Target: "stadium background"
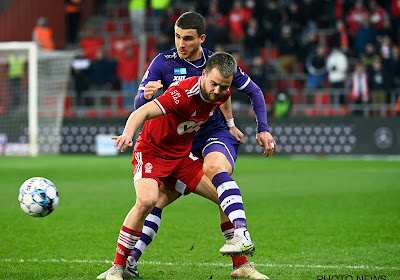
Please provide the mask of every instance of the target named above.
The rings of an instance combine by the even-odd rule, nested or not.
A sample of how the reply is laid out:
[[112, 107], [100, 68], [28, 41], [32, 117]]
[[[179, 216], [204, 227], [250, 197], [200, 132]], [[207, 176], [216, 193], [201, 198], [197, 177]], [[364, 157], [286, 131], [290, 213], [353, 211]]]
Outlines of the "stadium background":
[[[281, 74], [276, 72], [274, 68], [279, 61], [279, 51], [277, 43], [267, 38], [257, 50], [264, 59], [267, 84], [263, 88], [271, 130], [278, 144], [278, 153], [286, 154], [400, 154], [400, 134], [395, 106], [400, 90], [394, 86], [398, 85], [399, 73], [391, 73], [394, 83], [389, 86], [387, 103], [375, 108], [373, 104], [362, 104], [362, 114], [355, 114], [355, 104], [338, 102], [336, 93], [330, 88], [326, 78], [321, 86], [314, 89], [307, 87], [307, 77], [300, 58], [287, 73]], [[89, 0], [83, 2], [78, 39], [75, 43], [67, 42], [66, 33], [65, 7], [63, 1], [42, 0], [33, 2], [15, 1], [2, 1], [0, 8], [0, 41], [27, 41], [31, 39], [33, 27], [39, 17], [46, 17], [53, 32], [56, 49], [78, 51], [79, 41], [85, 37], [87, 28], [96, 28], [97, 34], [104, 40], [102, 48], [109, 52], [112, 47], [112, 37], [121, 30], [129, 30], [129, 18], [128, 1], [120, 0], [99, 1]], [[74, 80], [71, 76], [67, 81], [67, 91], [64, 102], [60, 149], [60, 153], [94, 153], [96, 148], [95, 137], [98, 132], [109, 134], [121, 132], [125, 120], [132, 108], [124, 103], [124, 98], [117, 81], [113, 81], [112, 87], [106, 90], [89, 88], [83, 93], [84, 105], [78, 105], [74, 88]], [[242, 130], [246, 132], [248, 142], [241, 148], [243, 153], [259, 153], [260, 151], [253, 136], [255, 125], [251, 108], [247, 99], [234, 91], [233, 103], [235, 117]], [[316, 24], [316, 32], [319, 44], [330, 47], [329, 40], [334, 34], [334, 25], [330, 9], [335, 6], [336, 1], [323, 1], [313, 3], [322, 9], [321, 15], [313, 20]], [[162, 30], [153, 24], [155, 17], [149, 2], [147, 3], [146, 37], [145, 44], [138, 44], [146, 49], [146, 64], [137, 66], [142, 72], [160, 48], [155, 38], [163, 38]], [[233, 43], [225, 37], [223, 46], [225, 50], [240, 54], [243, 67], [252, 68], [245, 44]], [[273, 109], [280, 91], [288, 94], [291, 104], [288, 116], [281, 118], [274, 117]], [[195, 9], [207, 14], [207, 6], [197, 1], [172, 1], [171, 5], [175, 7], [171, 19], [184, 10]], [[15, 141], [26, 141], [28, 135], [25, 120], [20, 124], [16, 124], [20, 133]], [[389, 1], [377, 1], [385, 9], [393, 24], [397, 23], [397, 18], [391, 14]], [[349, 56], [349, 76], [357, 63], [357, 53], [353, 51]], [[243, 6], [260, 5], [260, 1], [243, 1]], [[350, 95], [351, 87], [348, 83], [341, 93], [346, 96]], [[46, 137], [39, 137], [39, 147], [48, 145]], [[228, 15], [231, 3], [220, 12]], [[291, 1], [278, 2], [281, 7], [287, 7]], [[349, 11], [354, 2], [344, 1]], [[1, 76], [3, 86], [7, 83], [5, 74]], [[49, 131], [52, 127], [40, 127], [41, 131]], [[7, 88], [3, 87], [1, 95], [7, 94]], [[394, 47], [399, 41], [393, 41]], [[208, 40], [216, 41], [209, 36]], [[308, 23], [302, 29], [307, 29]], [[290, 18], [285, 23], [290, 23]]]
[[[268, 84], [265, 91], [269, 125], [278, 145], [278, 151], [272, 158], [264, 159], [255, 140], [255, 121], [247, 100], [235, 95], [239, 101], [234, 104], [235, 121], [246, 135], [246, 143], [242, 145], [234, 176], [241, 189], [252, 235], [257, 245], [257, 252], [252, 260], [259, 270], [275, 280], [332, 279], [400, 279], [399, 255], [400, 209], [400, 133], [399, 118], [396, 114], [395, 101], [399, 92], [397, 88], [391, 88], [392, 99], [375, 115], [370, 104], [366, 104], [362, 115], [354, 115], [351, 107], [335, 103], [335, 95], [325, 86], [312, 91], [304, 87], [305, 76], [300, 64], [296, 64], [293, 72], [283, 75], [276, 73], [267, 76]], [[45, 155], [52, 151], [52, 127], [39, 127], [39, 139], [40, 150], [39, 157], [11, 156], [0, 156], [0, 279], [9, 280], [37, 279], [72, 280], [94, 279], [101, 272], [109, 268], [114, 256], [116, 238], [120, 225], [135, 199], [131, 175], [130, 152], [114, 157], [99, 157], [95, 155], [97, 135], [121, 133], [129, 111], [123, 104], [123, 97], [120, 90], [89, 90], [84, 93], [87, 105], [76, 106], [73, 82], [70, 78], [56, 88], [67, 88], [63, 101], [60, 135], [59, 155]], [[154, 245], [149, 246], [138, 265], [143, 279], [228, 279], [231, 268], [230, 260], [219, 255], [218, 250], [224, 241], [219, 229], [216, 207], [207, 201], [189, 194], [163, 211], [163, 221]], [[31, 40], [32, 29], [40, 16], [46, 17], [53, 29], [57, 52], [77, 51], [78, 43], [70, 44], [66, 42], [64, 0], [5, 0], [0, 2], [0, 42]], [[38, 219], [30, 217], [22, 212], [17, 200], [19, 187], [28, 177], [41, 176], [51, 179], [59, 190], [60, 202], [55, 212], [45, 218]], [[84, 0], [79, 38], [84, 37], [86, 27], [95, 25], [108, 43], [113, 30], [123, 28], [127, 20], [127, 0], [110, 0], [104, 1]], [[4, 113], [4, 94], [8, 95], [5, 66], [0, 58], [0, 108], [0, 134], [10, 130], [19, 132], [9, 137], [8, 142], [26, 142], [28, 137], [26, 108], [23, 117]], [[272, 109], [280, 91], [287, 91], [292, 102], [289, 116], [282, 118], [274, 117]], [[266, 42], [262, 49], [267, 69], [271, 71], [279, 60], [276, 46]], [[213, 1], [172, 1], [183, 10], [198, 4], [203, 8]], [[325, 20], [318, 37], [324, 42], [330, 35]], [[51, 72], [45, 71], [40, 81], [49, 79]], [[313, 3], [333, 4], [340, 1], [314, 1]], [[241, 51], [240, 46], [227, 44], [227, 48]], [[146, 28], [151, 42], [152, 28], [150, 23]], [[314, 102], [314, 96], [324, 96], [319, 102]], [[147, 7], [147, 15], [151, 20], [151, 8]], [[151, 59], [154, 54], [153, 48], [146, 59]], [[392, 1], [378, 1], [388, 6]], [[301, 157], [291, 155], [314, 155], [310, 157]], [[42, 63], [39, 70], [47, 70]], [[342, 1], [350, 5], [354, 1]]]

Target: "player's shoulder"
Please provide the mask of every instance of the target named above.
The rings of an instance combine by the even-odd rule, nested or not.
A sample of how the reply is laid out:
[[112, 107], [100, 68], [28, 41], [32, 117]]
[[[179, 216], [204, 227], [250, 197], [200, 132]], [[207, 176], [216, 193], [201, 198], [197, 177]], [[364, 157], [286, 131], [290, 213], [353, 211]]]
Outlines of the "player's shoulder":
[[208, 49], [203, 47], [202, 50], [203, 48], [203, 52], [206, 58], [208, 59], [208, 57], [210, 57], [214, 52]]
[[186, 99], [196, 95], [200, 93], [200, 89], [199, 76], [194, 76], [181, 81], [177, 81], [172, 83], [169, 87], [168, 91], [172, 93], [173, 92], [178, 92]]
[[194, 76], [181, 81], [176, 81], [170, 84], [169, 88], [176, 88], [180, 90], [184, 91], [187, 89], [189, 89], [199, 83], [199, 76]]

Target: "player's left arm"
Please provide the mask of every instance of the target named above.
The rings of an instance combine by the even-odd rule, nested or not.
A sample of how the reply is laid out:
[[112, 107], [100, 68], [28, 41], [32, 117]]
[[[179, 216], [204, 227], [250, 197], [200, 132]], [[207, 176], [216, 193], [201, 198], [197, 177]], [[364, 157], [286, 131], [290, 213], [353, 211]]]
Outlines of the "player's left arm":
[[237, 141], [241, 143], [244, 143], [244, 135], [235, 125], [232, 111], [231, 98], [230, 96], [227, 101], [225, 101], [221, 106], [220, 104], [220, 109], [224, 116], [229, 130], [229, 131], [233, 137], [234, 136]]
[[119, 151], [124, 152], [128, 148], [133, 147], [133, 137], [135, 133], [142, 125], [146, 120], [152, 119], [163, 115], [161, 108], [157, 105], [155, 101], [152, 101], [142, 106], [138, 109], [132, 113], [130, 115], [126, 123], [123, 133], [119, 136], [113, 136], [112, 139], [115, 140], [114, 145]]
[[259, 145], [265, 149], [263, 153], [265, 157], [272, 156], [277, 147], [276, 143], [269, 130], [267, 122], [267, 111], [263, 93], [259, 86], [254, 83], [241, 69], [236, 76], [234, 80], [234, 84], [241, 90], [250, 98], [253, 110], [254, 111], [257, 123], [257, 133], [256, 138]]

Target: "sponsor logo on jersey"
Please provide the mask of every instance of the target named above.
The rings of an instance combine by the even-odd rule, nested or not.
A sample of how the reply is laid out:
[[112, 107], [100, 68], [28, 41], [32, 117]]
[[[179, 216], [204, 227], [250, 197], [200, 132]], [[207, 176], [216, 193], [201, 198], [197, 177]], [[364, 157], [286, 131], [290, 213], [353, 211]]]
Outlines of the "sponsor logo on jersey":
[[145, 173], [151, 173], [152, 171], [153, 166], [152, 165], [149, 161], [148, 163], [146, 163], [144, 167], [145, 167]]
[[174, 75], [186, 75], [187, 73], [187, 72], [186, 68], [174, 68]]
[[176, 90], [172, 90], [174, 91], [170, 91], [172, 92], [170, 93], [172, 97], [174, 100], [175, 104], [179, 104], [179, 97], [181, 97], [180, 93]]
[[174, 54], [169, 55], [165, 55], [163, 56], [167, 59], [172, 59], [170, 58], [175, 59], [177, 56], [177, 52], [172, 53]]
[[206, 120], [197, 122], [193, 121], [189, 120], [191, 121], [186, 121], [180, 124], [179, 125], [177, 128], [177, 132], [179, 135], [183, 135], [184, 133], [188, 133], [197, 132], [200, 128], [201, 125], [206, 122]]
[[185, 79], [187, 77], [185, 76], [174, 76], [173, 80], [174, 82], [177, 81], [181, 81]]

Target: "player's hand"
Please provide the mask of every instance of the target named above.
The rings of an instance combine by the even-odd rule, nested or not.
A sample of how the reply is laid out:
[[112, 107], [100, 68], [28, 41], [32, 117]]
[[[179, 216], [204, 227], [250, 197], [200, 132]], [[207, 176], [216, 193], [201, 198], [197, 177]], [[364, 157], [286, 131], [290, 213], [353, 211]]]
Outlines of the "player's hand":
[[114, 140], [115, 140], [114, 145], [116, 148], [122, 152], [124, 152], [127, 148], [131, 148], [133, 145], [133, 143], [132, 138], [125, 135], [121, 135], [119, 136], [114, 136], [110, 138]]
[[158, 90], [158, 89], [163, 88], [163, 86], [161, 82], [161, 80], [157, 80], [159, 81], [151, 81], [149, 82], [145, 85], [144, 94], [145, 99], [150, 100]]
[[263, 153], [263, 155], [267, 157], [273, 155], [274, 151], [276, 151], [277, 147], [276, 143], [272, 136], [269, 132], [260, 132], [259, 134], [258, 132], [256, 138], [259, 145], [265, 149]]
[[239, 142], [243, 144], [244, 142], [244, 134], [235, 126], [229, 128], [229, 131], [234, 138]]

